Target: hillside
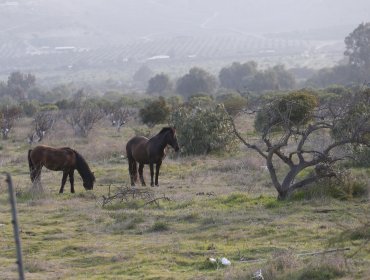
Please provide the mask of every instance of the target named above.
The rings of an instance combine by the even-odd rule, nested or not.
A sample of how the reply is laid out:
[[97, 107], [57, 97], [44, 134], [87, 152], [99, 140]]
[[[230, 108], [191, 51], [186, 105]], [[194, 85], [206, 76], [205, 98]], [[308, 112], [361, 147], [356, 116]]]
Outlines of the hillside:
[[[286, 0], [278, 4], [266, 0], [256, 6], [253, 1], [234, 1], [232, 5], [225, 5], [224, 1], [165, 1], [167, 0], [132, 2], [112, 1], [69, 1], [25, 0], [21, 1], [1, 1], [0, 13], [0, 62], [2, 66], [0, 74], [4, 76], [15, 70], [27, 71], [39, 74], [39, 76], [62, 75], [90, 70], [99, 71], [111, 69], [131, 75], [142, 63], [150, 64], [155, 71], [162, 71], [170, 69], [180, 72], [195, 64], [217, 71], [220, 67], [233, 61], [255, 60], [264, 65], [283, 63], [290, 67], [305, 66], [317, 68], [336, 64], [342, 57], [344, 49], [343, 38], [359, 23], [359, 19], [365, 19], [363, 6], [368, 5], [363, 1], [359, 1], [355, 7], [348, 1], [332, 6], [326, 1], [324, 5], [318, 0], [302, 5]], [[355, 15], [346, 12], [356, 10]], [[333, 9], [332, 13], [327, 13], [328, 9]], [[303, 12], [307, 17], [300, 17]]]

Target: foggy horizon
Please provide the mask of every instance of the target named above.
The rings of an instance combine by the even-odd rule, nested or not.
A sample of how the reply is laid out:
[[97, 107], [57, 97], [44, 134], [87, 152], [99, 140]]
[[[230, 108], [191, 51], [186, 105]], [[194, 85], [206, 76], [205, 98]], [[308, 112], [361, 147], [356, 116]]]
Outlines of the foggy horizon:
[[[285, 62], [287, 56], [290, 60], [285, 63], [298, 66], [319, 67], [333, 65], [341, 59], [344, 49], [344, 38], [362, 22], [370, 21], [370, 2], [363, 0], [355, 1], [343, 0], [339, 1], [329, 0], [298, 1], [290, 0], [273, 1], [269, 0], [254, 1], [250, 0], [217, 1], [205, 0], [201, 1], [191, 0], [144, 0], [140, 1], [98, 0], [93, 1], [83, 0], [72, 1], [40, 0], [4, 1], [0, 2], [0, 62], [3, 66], [0, 74], [4, 75], [14, 70], [41, 72], [64, 69], [86, 69], [125, 65], [130, 73], [135, 70], [127, 62], [143, 63], [164, 58], [172, 58], [159, 66], [158, 71], [163, 71], [163, 64], [185, 67], [193, 63], [208, 65], [251, 60], [262, 61], [263, 65]], [[325, 59], [321, 61], [313, 60], [324, 55]]]

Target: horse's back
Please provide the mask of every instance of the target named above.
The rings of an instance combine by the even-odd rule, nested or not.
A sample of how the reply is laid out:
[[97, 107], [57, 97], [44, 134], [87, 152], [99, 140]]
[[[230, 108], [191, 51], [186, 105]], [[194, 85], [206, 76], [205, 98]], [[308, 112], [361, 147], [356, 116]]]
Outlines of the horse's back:
[[127, 156], [129, 159], [133, 159], [136, 161], [146, 163], [147, 161], [147, 156], [146, 145], [149, 139], [145, 137], [141, 136], [135, 136], [128, 141], [126, 145], [126, 152]]
[[62, 170], [70, 167], [75, 165], [75, 154], [74, 150], [68, 147], [58, 148], [43, 145], [39, 145], [32, 149], [30, 153], [30, 157], [31, 161], [35, 164], [44, 166], [49, 169], [54, 170]]

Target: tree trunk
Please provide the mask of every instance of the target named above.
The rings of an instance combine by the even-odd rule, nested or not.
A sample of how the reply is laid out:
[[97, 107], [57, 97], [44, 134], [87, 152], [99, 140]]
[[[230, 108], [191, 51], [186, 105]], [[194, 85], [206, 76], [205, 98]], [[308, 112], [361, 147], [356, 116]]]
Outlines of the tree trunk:
[[297, 165], [292, 167], [291, 168], [289, 172], [288, 172], [283, 181], [279, 187], [280, 188], [276, 188], [278, 192], [278, 199], [281, 200], [285, 200], [294, 190], [292, 187], [295, 179], [299, 172], [304, 169], [303, 166]]

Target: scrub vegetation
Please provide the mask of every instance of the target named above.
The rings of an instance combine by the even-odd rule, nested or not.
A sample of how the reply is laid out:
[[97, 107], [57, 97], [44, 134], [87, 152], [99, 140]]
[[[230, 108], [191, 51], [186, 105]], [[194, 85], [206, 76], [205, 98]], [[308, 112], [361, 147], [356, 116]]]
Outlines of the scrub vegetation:
[[[75, 182], [76, 194], [70, 194], [67, 183], [65, 194], [58, 194], [62, 174], [44, 169], [42, 181], [45, 193], [38, 195], [30, 193], [31, 183], [28, 170], [27, 150], [36, 144], [29, 145], [25, 140], [32, 118], [24, 118], [18, 121], [9, 139], [1, 141], [1, 172], [8, 172], [12, 174], [16, 190], [24, 258], [27, 279], [251, 279], [260, 268], [264, 279], [365, 279], [369, 273], [370, 252], [369, 243], [369, 202], [367, 193], [368, 187], [369, 169], [365, 167], [351, 168], [353, 188], [359, 188], [365, 192], [358, 196], [339, 188], [337, 184], [323, 183], [307, 190], [300, 190], [286, 200], [279, 202], [262, 158], [256, 153], [241, 146], [235, 152], [227, 153], [220, 152], [188, 156], [169, 153], [162, 166], [160, 188], [140, 188], [151, 192], [155, 198], [165, 196], [170, 199], [147, 204], [142, 197], [114, 201], [102, 207], [102, 196], [112, 195], [129, 184], [128, 167], [124, 152], [125, 142], [136, 133], [134, 127], [146, 128], [133, 120], [118, 131], [109, 125], [109, 119], [103, 119], [90, 131], [88, 139], [76, 136], [72, 127], [62, 120], [56, 122], [51, 132], [45, 135], [43, 144], [74, 147], [85, 157], [96, 177], [97, 181], [93, 191], [85, 191], [78, 175]], [[2, 279], [17, 279], [15, 251], [8, 198], [5, 182], [2, 176], [0, 183], [0, 272]], [[231, 266], [211, 263], [208, 258], [220, 259], [224, 257], [231, 261]], [[251, 131], [253, 121], [248, 123], [241, 132], [244, 136]], [[152, 131], [160, 130], [161, 125], [153, 127]]]

